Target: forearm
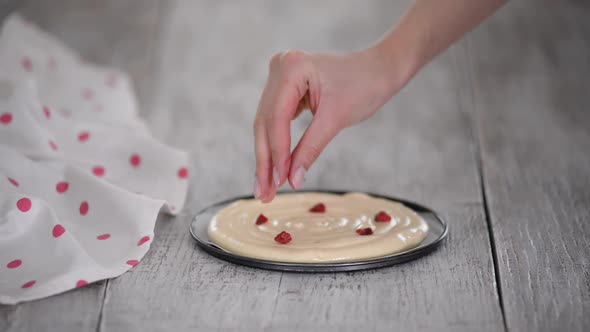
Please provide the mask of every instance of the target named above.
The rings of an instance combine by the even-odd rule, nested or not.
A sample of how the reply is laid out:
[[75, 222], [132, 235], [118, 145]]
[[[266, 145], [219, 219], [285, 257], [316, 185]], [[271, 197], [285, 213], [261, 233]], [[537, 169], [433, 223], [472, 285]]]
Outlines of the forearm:
[[507, 1], [503, 0], [416, 0], [395, 27], [388, 33], [373, 47], [383, 58], [387, 65], [394, 73], [390, 73], [392, 77], [398, 77], [397, 85], [403, 85], [423, 66], [458, 39], [471, 30], [493, 13]]

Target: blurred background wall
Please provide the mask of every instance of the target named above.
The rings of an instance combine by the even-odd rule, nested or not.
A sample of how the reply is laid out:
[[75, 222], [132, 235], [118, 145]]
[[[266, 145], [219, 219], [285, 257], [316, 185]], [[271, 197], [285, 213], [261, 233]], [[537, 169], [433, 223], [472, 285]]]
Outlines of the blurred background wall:
[[[292, 48], [314, 51], [349, 51], [367, 46], [387, 30], [401, 16], [409, 1], [372, 0], [360, 2], [352, 0], [306, 1], [157, 1], [30, 0], [5, 2], [0, 8], [6, 13], [14, 9], [59, 38], [90, 61], [116, 67], [129, 72], [134, 80], [143, 114], [155, 135], [170, 144], [192, 152], [196, 189], [214, 197], [219, 187], [232, 186], [238, 194], [251, 191], [254, 166], [252, 122], [266, 77], [268, 60], [273, 53]], [[397, 193], [402, 187], [406, 196], [423, 198], [426, 192], [437, 199], [463, 200], [472, 192], [464, 178], [477, 177], [475, 164], [479, 123], [485, 125], [486, 117], [504, 116], [492, 111], [477, 115], [475, 97], [488, 107], [514, 107], [516, 116], [536, 116], [520, 110], [565, 102], [575, 103], [589, 88], [581, 73], [588, 73], [589, 45], [588, 3], [583, 1], [519, 1], [511, 3], [481, 27], [432, 62], [397, 96], [369, 121], [343, 132], [328, 148], [308, 175], [307, 187], [353, 188]], [[575, 124], [584, 114], [577, 105], [557, 119]], [[310, 121], [307, 113], [293, 123], [294, 142]], [[455, 191], [444, 184], [449, 175], [457, 181]], [[462, 159], [449, 163], [442, 154], [457, 154]], [[502, 103], [511, 97], [512, 104]], [[554, 114], [555, 106], [547, 114]]]

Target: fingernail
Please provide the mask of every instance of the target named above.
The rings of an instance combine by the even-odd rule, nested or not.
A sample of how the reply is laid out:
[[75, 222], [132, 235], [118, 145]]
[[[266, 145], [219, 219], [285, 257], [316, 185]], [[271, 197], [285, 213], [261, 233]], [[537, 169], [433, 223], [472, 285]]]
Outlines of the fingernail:
[[277, 167], [275, 165], [273, 168], [273, 180], [277, 188], [279, 187], [280, 183], [280, 179]]
[[306, 172], [304, 168], [303, 167], [299, 167], [295, 172], [293, 175], [292, 179], [292, 183], [294, 187], [294, 189], [299, 189], [303, 183], [305, 179], [305, 174]]
[[255, 198], [258, 199], [259, 199], [261, 195], [261, 191], [259, 182], [257, 178], [258, 177], [255, 177], [254, 186], [254, 190], [253, 188]]

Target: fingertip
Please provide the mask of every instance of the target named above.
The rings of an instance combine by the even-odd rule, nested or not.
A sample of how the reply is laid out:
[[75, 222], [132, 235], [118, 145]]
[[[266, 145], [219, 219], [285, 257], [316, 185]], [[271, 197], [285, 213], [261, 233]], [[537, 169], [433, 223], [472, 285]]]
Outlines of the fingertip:
[[272, 178], [275, 185], [277, 189], [281, 187], [284, 183], [288, 181], [289, 176], [289, 172], [291, 165], [291, 156], [287, 157], [281, 164], [281, 162], [277, 163], [281, 166], [274, 165], [273, 167], [272, 174]]
[[291, 163], [292, 159], [290, 154], [287, 159], [285, 161], [283, 167], [283, 172], [281, 175], [281, 184], [285, 183], [288, 180], [290, 168], [291, 168]]
[[280, 188], [287, 180], [290, 166], [290, 161], [291, 159], [289, 153], [286, 157], [277, 153], [273, 154], [271, 153], [273, 157], [273, 162], [272, 160], [273, 167], [269, 171], [273, 173], [270, 174], [272, 181], [276, 187], [276, 188]]
[[273, 169], [273, 173], [272, 175], [275, 186], [280, 187], [281, 183], [281, 178], [279, 174], [279, 172], [276, 166], [274, 166]]
[[253, 191], [256, 198], [261, 200], [268, 196], [269, 188], [272, 183], [272, 160], [267, 139], [266, 132], [261, 122], [258, 121], [255, 127], [255, 143], [256, 165], [255, 179]]
[[303, 166], [299, 166], [295, 171], [290, 174], [289, 178], [289, 182], [291, 186], [294, 190], [298, 190], [303, 184], [305, 180], [305, 176], [306, 172], [305, 168]]
[[262, 193], [260, 183], [257, 176], [256, 175], [254, 179], [253, 192], [254, 196], [256, 199], [260, 199], [262, 195]]
[[305, 175], [307, 171], [316, 160], [327, 145], [336, 135], [339, 131], [339, 126], [333, 121], [329, 121], [324, 118], [316, 116], [299, 141], [292, 154], [292, 160], [289, 177], [289, 181], [293, 189], [297, 190], [302, 186], [305, 180]]
[[273, 183], [269, 188], [268, 192], [259, 200], [263, 203], [268, 203], [272, 201], [276, 195], [276, 187]]

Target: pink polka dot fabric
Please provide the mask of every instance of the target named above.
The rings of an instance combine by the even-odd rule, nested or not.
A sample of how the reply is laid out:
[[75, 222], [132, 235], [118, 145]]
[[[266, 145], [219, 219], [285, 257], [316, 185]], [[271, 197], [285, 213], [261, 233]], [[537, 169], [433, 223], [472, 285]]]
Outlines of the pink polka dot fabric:
[[182, 209], [187, 192], [189, 172], [187, 154], [155, 140], [139, 117], [130, 82], [124, 73], [85, 63], [56, 40], [17, 16], [7, 18], [0, 37], [0, 303], [9, 304], [41, 298], [84, 286], [96, 281], [118, 276], [139, 264], [153, 241], [155, 221], [160, 212], [175, 214]]

